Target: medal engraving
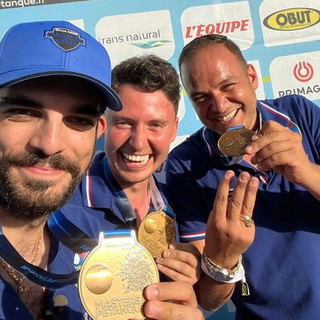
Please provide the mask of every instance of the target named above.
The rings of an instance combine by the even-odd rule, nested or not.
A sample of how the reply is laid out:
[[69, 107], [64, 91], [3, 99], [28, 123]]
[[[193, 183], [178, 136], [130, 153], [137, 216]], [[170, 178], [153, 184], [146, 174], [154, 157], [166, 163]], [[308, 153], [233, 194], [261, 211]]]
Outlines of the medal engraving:
[[254, 135], [254, 131], [243, 128], [238, 128], [240, 129], [236, 129], [228, 131], [221, 136], [218, 141], [218, 147], [221, 152], [226, 155], [233, 156], [240, 156], [244, 154], [246, 146], [250, 144], [252, 136]]
[[154, 258], [161, 257], [162, 253], [164, 249], [168, 248], [169, 244], [175, 242], [176, 235], [174, 223], [174, 219], [169, 216], [161, 210], [148, 214], [142, 221], [139, 227], [138, 232], [138, 239], [139, 243], [143, 245], [150, 253]]
[[122, 244], [118, 241], [113, 241], [112, 245], [107, 245], [107, 238], [105, 244], [97, 246], [87, 257], [81, 267], [78, 286], [81, 300], [85, 309], [93, 320], [126, 320], [132, 318], [143, 319], [142, 306], [146, 300], [143, 297], [143, 290], [148, 284], [159, 282], [159, 276], [157, 268], [153, 258], [148, 251], [136, 242], [135, 244]]

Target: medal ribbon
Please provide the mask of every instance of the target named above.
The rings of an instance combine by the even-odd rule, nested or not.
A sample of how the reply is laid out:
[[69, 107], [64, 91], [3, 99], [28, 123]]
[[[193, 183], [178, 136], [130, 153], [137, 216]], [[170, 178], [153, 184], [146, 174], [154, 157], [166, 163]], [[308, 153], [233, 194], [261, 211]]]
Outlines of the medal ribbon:
[[66, 285], [75, 284], [77, 281], [79, 273], [78, 271], [72, 272], [68, 274], [57, 274], [49, 272], [45, 270], [26, 261], [16, 250], [11, 244], [5, 236], [3, 232], [1, 225], [0, 228], [0, 256], [11, 266], [31, 281], [43, 287], [54, 289], [66, 286]]

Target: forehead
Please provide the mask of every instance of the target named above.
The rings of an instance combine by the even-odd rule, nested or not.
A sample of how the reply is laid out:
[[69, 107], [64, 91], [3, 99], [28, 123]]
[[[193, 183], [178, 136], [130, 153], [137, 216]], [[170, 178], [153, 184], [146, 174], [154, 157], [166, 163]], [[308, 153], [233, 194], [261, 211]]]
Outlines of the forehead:
[[115, 116], [130, 116], [140, 118], [147, 115], [151, 115], [155, 116], [159, 115], [166, 116], [171, 116], [172, 113], [175, 114], [175, 109], [173, 104], [170, 100], [162, 90], [157, 90], [153, 92], [149, 92], [137, 86], [129, 84], [124, 84], [126, 85], [121, 85], [118, 89], [118, 94], [122, 101], [123, 105], [123, 109], [118, 112], [107, 111], [107, 115], [112, 114]]
[[49, 107], [54, 104], [58, 104], [71, 107], [83, 104], [92, 106], [93, 110], [97, 111], [101, 107], [102, 98], [98, 89], [89, 82], [83, 79], [75, 77], [55, 76], [51, 76], [49, 77], [45, 77], [37, 78], [17, 83], [0, 89], [0, 97], [16, 97], [26, 99], [34, 102], [44, 107]]
[[184, 60], [181, 66], [181, 77], [184, 85], [194, 86], [198, 81], [207, 79], [208, 81], [222, 80], [228, 77], [231, 77], [241, 73], [242, 74], [244, 70], [243, 66], [238, 57], [222, 44], [212, 44], [201, 48], [195, 53]]

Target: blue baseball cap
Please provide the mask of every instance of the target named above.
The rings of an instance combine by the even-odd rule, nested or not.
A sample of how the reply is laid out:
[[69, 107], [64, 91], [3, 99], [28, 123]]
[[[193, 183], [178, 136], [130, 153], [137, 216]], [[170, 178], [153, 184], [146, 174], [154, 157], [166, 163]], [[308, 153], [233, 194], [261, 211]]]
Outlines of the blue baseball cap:
[[0, 87], [4, 87], [31, 79], [48, 76], [60, 76], [62, 75], [73, 76], [87, 80], [97, 87], [103, 94], [105, 107], [117, 111], [122, 110], [122, 104], [117, 94], [111, 87], [111, 67], [110, 58], [105, 48], [99, 42], [86, 32], [72, 24], [66, 21], [41, 21], [18, 24], [10, 28], [4, 35], [0, 43]]

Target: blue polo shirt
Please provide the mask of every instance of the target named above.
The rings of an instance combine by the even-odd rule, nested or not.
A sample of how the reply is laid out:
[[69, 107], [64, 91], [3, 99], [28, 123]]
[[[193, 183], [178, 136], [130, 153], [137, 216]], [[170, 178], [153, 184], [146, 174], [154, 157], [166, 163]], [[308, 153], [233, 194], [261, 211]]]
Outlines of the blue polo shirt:
[[[57, 295], [64, 295], [67, 299], [68, 303], [60, 317], [56, 313], [52, 319], [63, 320], [63, 319], [74, 320], [85, 320], [87, 316], [81, 304], [76, 285], [69, 285], [62, 288], [53, 290], [51, 289], [47, 289], [45, 304], [45, 311], [49, 312], [53, 312], [53, 304], [52, 306], [53, 297]], [[0, 277], [0, 319], [6, 319], [11, 320], [15, 319], [34, 320], [29, 311], [22, 302], [13, 287]], [[48, 271], [59, 274], [67, 274], [72, 272], [75, 270], [74, 265], [74, 260], [75, 254], [59, 242], [52, 238], [49, 262]]]
[[[104, 152], [98, 152], [95, 156], [91, 165], [76, 191], [66, 205], [61, 208], [62, 214], [76, 225], [80, 229], [85, 232], [90, 236], [97, 239], [100, 232], [118, 229], [131, 228], [136, 229], [135, 221], [127, 221], [122, 209], [116, 201], [114, 194], [110, 189], [110, 178], [109, 181], [105, 170], [106, 160], [106, 156]], [[168, 206], [167, 201], [162, 192], [163, 186], [155, 180], [155, 183], [165, 205]], [[116, 186], [117, 189], [121, 189], [113, 179], [111, 182], [112, 186]], [[156, 209], [151, 206], [149, 212], [154, 212]], [[125, 201], [127, 199], [120, 199]]]
[[[179, 227], [180, 239], [185, 242], [204, 239], [208, 215], [211, 210], [219, 182], [228, 169], [234, 170], [237, 176], [244, 170], [261, 179], [253, 216], [256, 227], [255, 241], [243, 255], [243, 261], [250, 290], [250, 296], [242, 297], [238, 285], [232, 298], [236, 308], [236, 319], [280, 319], [311, 320], [319, 318], [320, 310], [320, 256], [319, 252], [320, 242], [320, 202], [301, 186], [291, 183], [283, 176], [271, 170], [265, 173], [260, 172], [243, 160], [237, 163], [220, 156], [217, 146], [218, 135], [207, 128], [203, 127], [170, 152], [167, 163], [167, 176], [168, 200], [176, 213]], [[291, 129], [300, 128], [304, 150], [312, 163], [320, 164], [320, 109], [313, 103], [301, 96], [294, 95], [272, 100], [265, 100], [256, 103], [262, 121], [274, 120]]]
[[[67, 246], [71, 248], [72, 242], [87, 244], [92, 248], [87, 249], [88, 252], [97, 245], [99, 233], [103, 231], [109, 231], [119, 229], [137, 229], [136, 220], [128, 221], [124, 213], [124, 211], [116, 200], [114, 190], [112, 192], [109, 188], [121, 190], [121, 188], [105, 169], [107, 159], [104, 152], [99, 152], [95, 156], [91, 165], [76, 191], [66, 205], [61, 208], [59, 212], [62, 227], [66, 229], [71, 237], [67, 237], [66, 242], [57, 234], [56, 230], [52, 230], [61, 242], [62, 241]], [[155, 185], [159, 193], [157, 191], [155, 198], [161, 198], [161, 200], [155, 202], [164, 204], [168, 208], [170, 208], [166, 199], [163, 193], [164, 185], [160, 183], [154, 178]], [[76, 254], [78, 263], [76, 267], [80, 267], [86, 255], [84, 254]], [[179, 238], [177, 224], [175, 222], [176, 234], [176, 242]], [[164, 275], [160, 273], [160, 281], [166, 281], [167, 279]], [[91, 237], [92, 241], [86, 242], [81, 241], [83, 238], [87, 239]], [[149, 213], [153, 212], [157, 209], [152, 206], [149, 209]], [[127, 199], [120, 198], [120, 204]], [[77, 230], [73, 232], [70, 230], [75, 226]], [[82, 231], [86, 235], [81, 235]], [[66, 225], [65, 220], [69, 221]], [[72, 223], [71, 227], [67, 224]]]

